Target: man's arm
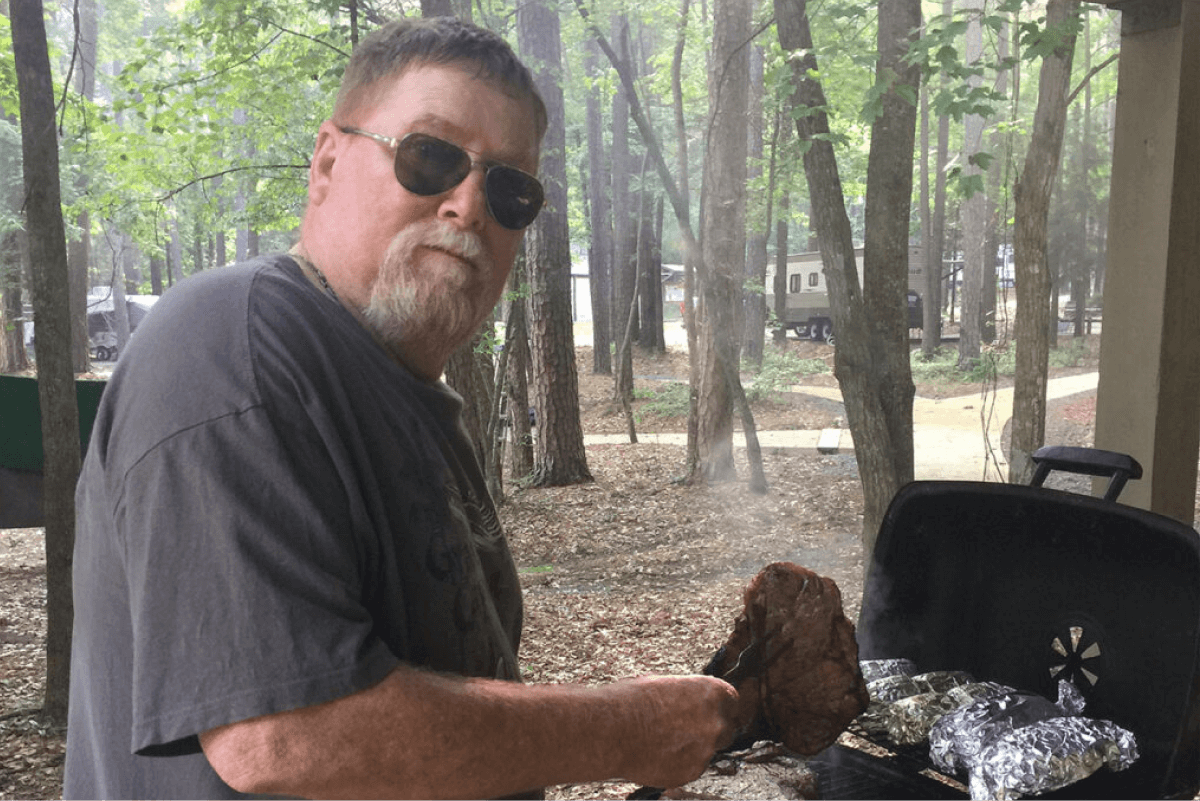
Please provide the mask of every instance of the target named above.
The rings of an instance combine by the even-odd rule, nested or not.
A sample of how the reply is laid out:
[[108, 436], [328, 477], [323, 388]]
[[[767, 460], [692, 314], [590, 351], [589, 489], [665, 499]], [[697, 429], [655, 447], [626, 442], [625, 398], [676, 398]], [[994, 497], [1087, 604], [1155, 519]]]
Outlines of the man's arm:
[[701, 774], [713, 753], [732, 739], [737, 693], [729, 684], [706, 676], [652, 677], [593, 687], [574, 685], [529, 685], [495, 680], [459, 678], [401, 666], [374, 687], [328, 703], [246, 720], [203, 733], [200, 738], [206, 756], [220, 777], [237, 791], [328, 798], [477, 798], [496, 797], [555, 784], [620, 778], [650, 786], [668, 787], [683, 784]]

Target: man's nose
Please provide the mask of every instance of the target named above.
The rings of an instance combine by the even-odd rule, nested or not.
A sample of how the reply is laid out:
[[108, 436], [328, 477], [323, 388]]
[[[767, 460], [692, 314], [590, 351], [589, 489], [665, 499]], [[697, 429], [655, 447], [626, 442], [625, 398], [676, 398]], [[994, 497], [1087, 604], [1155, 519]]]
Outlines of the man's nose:
[[448, 191], [441, 201], [438, 212], [440, 217], [456, 220], [458, 224], [466, 228], [477, 229], [484, 225], [489, 215], [486, 194], [486, 169], [483, 165], [475, 164], [467, 176], [459, 184]]

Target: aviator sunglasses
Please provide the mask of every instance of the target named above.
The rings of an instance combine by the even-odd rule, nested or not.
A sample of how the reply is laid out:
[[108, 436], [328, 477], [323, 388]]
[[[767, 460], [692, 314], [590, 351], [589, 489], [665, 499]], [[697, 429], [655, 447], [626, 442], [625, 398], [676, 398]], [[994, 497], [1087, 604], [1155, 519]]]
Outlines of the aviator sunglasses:
[[[476, 162], [466, 150], [450, 142], [422, 133], [410, 133], [399, 139], [348, 126], [339, 128], [343, 133], [361, 135], [372, 139], [395, 151], [394, 172], [399, 183], [407, 190], [419, 196], [433, 196], [449, 191], [465, 179]], [[512, 230], [523, 230], [535, 220], [544, 203], [544, 189], [535, 177], [515, 167], [497, 163], [479, 162], [484, 170], [487, 207], [492, 217], [503, 227]]]

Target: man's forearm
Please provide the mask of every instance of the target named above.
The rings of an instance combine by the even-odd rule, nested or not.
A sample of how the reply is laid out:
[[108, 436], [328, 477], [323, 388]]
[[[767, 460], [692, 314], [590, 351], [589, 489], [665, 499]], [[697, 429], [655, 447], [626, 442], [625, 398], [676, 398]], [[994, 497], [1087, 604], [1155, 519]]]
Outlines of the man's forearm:
[[725, 683], [703, 677], [654, 678], [589, 688], [569, 685], [528, 685], [484, 679], [464, 679], [402, 667], [368, 690], [325, 704], [244, 721], [201, 735], [204, 751], [222, 779], [239, 791], [323, 797], [468, 797], [496, 797], [553, 784], [620, 778], [660, 787], [687, 782], [702, 770], [713, 750], [729, 741], [736, 692]]

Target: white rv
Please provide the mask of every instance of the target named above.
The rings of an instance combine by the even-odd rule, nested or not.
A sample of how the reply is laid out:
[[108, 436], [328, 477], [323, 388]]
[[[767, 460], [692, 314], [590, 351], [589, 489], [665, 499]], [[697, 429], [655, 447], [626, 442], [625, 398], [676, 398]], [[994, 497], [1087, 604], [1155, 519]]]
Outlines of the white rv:
[[[798, 337], [831, 342], [833, 334], [833, 319], [824, 271], [819, 251], [788, 255], [786, 308], [783, 323], [785, 327], [795, 332]], [[924, 290], [925, 270], [923, 248], [911, 247], [909, 253], [908, 323], [910, 328], [921, 328], [923, 324], [922, 294]], [[768, 309], [774, 309], [774, 264], [769, 264], [766, 281], [766, 301]], [[855, 255], [861, 283], [863, 248], [855, 248]]]

